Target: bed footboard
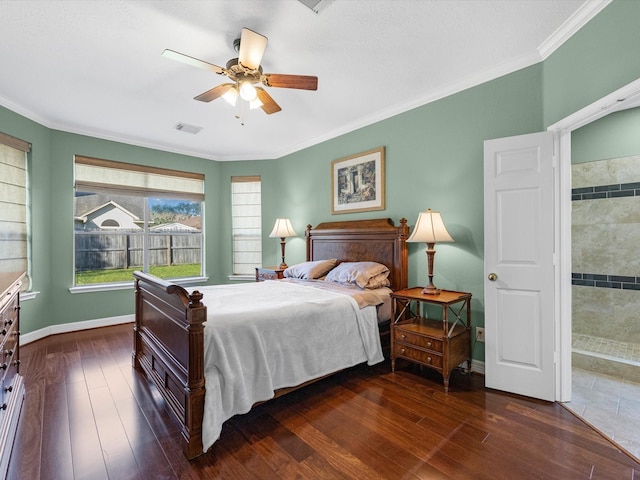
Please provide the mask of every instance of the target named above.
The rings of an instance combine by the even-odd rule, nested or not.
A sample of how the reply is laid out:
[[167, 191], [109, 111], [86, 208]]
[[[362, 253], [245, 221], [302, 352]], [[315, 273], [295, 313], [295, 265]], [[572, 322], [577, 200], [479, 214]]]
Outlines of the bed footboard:
[[196, 291], [190, 295], [184, 288], [136, 270], [134, 274], [135, 282], [135, 312], [133, 366], [142, 370], [158, 389], [170, 410], [180, 422], [184, 453], [187, 458], [191, 459], [203, 453], [202, 432], [205, 387], [204, 374], [204, 338], [203, 323], [206, 319], [206, 307], [201, 303], [202, 295]]

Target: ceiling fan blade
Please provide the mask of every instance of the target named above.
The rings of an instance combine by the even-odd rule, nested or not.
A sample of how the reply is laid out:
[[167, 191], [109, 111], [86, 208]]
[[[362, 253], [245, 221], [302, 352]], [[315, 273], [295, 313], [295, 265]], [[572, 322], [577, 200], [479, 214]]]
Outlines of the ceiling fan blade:
[[282, 74], [265, 74], [263, 83], [268, 86], [272, 87], [287, 88], [310, 90], [317, 90], [318, 78], [314, 76], [294, 75]]
[[226, 93], [230, 89], [236, 85], [231, 83], [230, 83], [226, 83], [217, 86], [193, 98], [196, 100], [204, 102], [209, 102], [220, 97]]
[[264, 36], [247, 28], [243, 28], [241, 34], [239, 56], [239, 63], [248, 68], [253, 70], [258, 69], [263, 55], [266, 48], [268, 39]]
[[261, 107], [266, 114], [271, 114], [281, 111], [281, 108], [275, 101], [268, 93], [267, 91], [260, 87], [256, 87], [257, 94], [258, 98], [262, 103]]
[[174, 60], [193, 66], [220, 74], [224, 74], [224, 69], [221, 67], [195, 58], [169, 49], [165, 49], [161, 55], [165, 57]]

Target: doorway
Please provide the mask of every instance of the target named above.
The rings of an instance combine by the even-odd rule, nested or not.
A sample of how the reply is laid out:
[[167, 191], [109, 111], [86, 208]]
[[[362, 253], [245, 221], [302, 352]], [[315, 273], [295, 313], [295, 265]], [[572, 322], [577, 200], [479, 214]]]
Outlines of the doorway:
[[552, 125], [547, 128], [558, 135], [558, 166], [556, 214], [557, 220], [556, 250], [558, 254], [558, 272], [556, 293], [558, 300], [556, 316], [556, 349], [559, 361], [556, 376], [556, 399], [561, 402], [571, 401], [572, 307], [571, 277], [572, 271], [571, 255], [572, 249], [571, 218], [571, 160], [572, 156], [571, 143], [572, 132], [613, 112], [640, 105], [640, 79], [636, 80]]
[[[633, 455], [640, 456], [639, 414], [640, 404], [636, 399], [640, 393], [640, 331], [637, 313], [640, 302], [640, 286], [638, 280], [637, 240], [640, 235], [640, 219], [634, 220], [639, 200], [636, 187], [640, 178], [640, 163], [640, 149], [616, 152], [620, 147], [620, 140], [606, 153], [602, 151], [603, 140], [593, 142], [597, 126], [603, 126], [602, 131], [619, 132], [611, 129], [612, 119], [627, 115], [631, 109], [638, 106], [640, 83], [636, 81], [551, 127], [561, 135], [560, 169], [563, 182], [560, 192], [561, 230], [561, 241], [563, 285], [567, 286], [566, 276], [570, 274], [570, 289], [564, 299], [559, 325], [562, 359], [559, 375], [562, 389], [562, 401], [572, 400], [565, 405]], [[593, 157], [589, 159], [580, 143], [581, 136], [592, 141]], [[572, 348], [565, 348], [568, 337], [572, 340]]]

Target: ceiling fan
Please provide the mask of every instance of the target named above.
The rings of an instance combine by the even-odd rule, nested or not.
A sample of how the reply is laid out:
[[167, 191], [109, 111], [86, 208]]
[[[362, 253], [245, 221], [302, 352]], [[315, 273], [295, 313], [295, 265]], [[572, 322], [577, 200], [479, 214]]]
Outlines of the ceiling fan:
[[238, 104], [238, 98], [244, 100], [249, 103], [250, 108], [261, 108], [267, 114], [274, 114], [282, 109], [261, 85], [269, 87], [288, 88], [308, 90], [317, 90], [318, 77], [311, 76], [268, 73], [264, 74], [260, 63], [266, 47], [268, 38], [247, 28], [242, 28], [241, 38], [234, 40], [234, 48], [238, 53], [238, 58], [234, 58], [228, 61], [225, 68], [195, 58], [169, 49], [164, 50], [162, 56], [175, 60], [222, 75], [227, 76], [234, 83], [223, 83], [195, 97], [195, 100], [206, 102], [222, 97], [233, 105]]

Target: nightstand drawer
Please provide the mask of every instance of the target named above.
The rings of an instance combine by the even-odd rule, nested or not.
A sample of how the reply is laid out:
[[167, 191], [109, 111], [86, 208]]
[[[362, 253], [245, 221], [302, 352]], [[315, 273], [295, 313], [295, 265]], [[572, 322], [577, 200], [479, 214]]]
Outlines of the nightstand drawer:
[[426, 365], [432, 366], [441, 370], [443, 363], [442, 356], [433, 352], [429, 352], [406, 345], [398, 343], [395, 349], [398, 356], [413, 360]]
[[443, 353], [443, 341], [408, 332], [400, 329], [396, 327], [394, 330], [394, 338], [396, 342], [406, 343], [436, 352]]

